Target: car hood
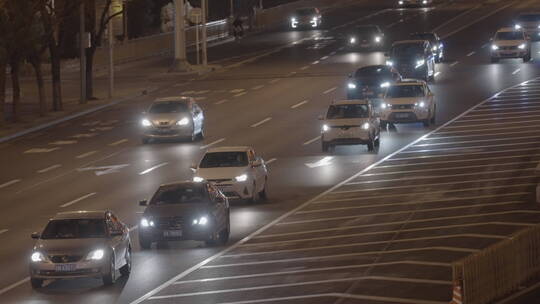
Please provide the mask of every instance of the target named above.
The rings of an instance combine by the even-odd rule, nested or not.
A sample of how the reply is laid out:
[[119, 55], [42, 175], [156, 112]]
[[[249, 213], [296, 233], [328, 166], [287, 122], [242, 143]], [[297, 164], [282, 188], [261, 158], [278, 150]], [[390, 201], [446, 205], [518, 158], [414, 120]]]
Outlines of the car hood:
[[203, 178], [207, 180], [218, 179], [232, 179], [237, 176], [241, 175], [247, 172], [248, 167], [219, 167], [215, 168], [200, 168], [196, 171], [195, 175]]
[[540, 25], [540, 21], [521, 21], [517, 23], [523, 27], [529, 28], [534, 27], [538, 27]]
[[324, 123], [330, 127], [335, 126], [337, 127], [342, 126], [360, 126], [364, 123], [369, 121], [369, 118], [350, 118], [346, 119], [333, 119], [325, 120]]
[[188, 113], [182, 112], [184, 113], [166, 113], [152, 114], [148, 114], [146, 115], [146, 119], [150, 120], [154, 125], [172, 125], [174, 124], [181, 119], [185, 117], [189, 117]]
[[55, 254], [85, 255], [91, 251], [97, 249], [102, 248], [107, 246], [107, 242], [106, 239], [100, 238], [88, 238], [84, 239], [40, 239], [35, 243], [34, 249], [40, 251], [47, 253], [48, 255]]
[[150, 205], [144, 210], [143, 217], [159, 218], [168, 217], [178, 217], [189, 218], [199, 216], [202, 214], [207, 214], [210, 209], [210, 203], [190, 203], [188, 204], [182, 204], [160, 205]]
[[495, 45], [500, 46], [518, 46], [522, 44], [528, 42], [525, 40], [495, 40], [494, 43]]
[[427, 101], [427, 98], [423, 97], [413, 97], [409, 98], [386, 98], [382, 101], [388, 104], [401, 104], [399, 105], [406, 104], [413, 104], [417, 102], [423, 101]]

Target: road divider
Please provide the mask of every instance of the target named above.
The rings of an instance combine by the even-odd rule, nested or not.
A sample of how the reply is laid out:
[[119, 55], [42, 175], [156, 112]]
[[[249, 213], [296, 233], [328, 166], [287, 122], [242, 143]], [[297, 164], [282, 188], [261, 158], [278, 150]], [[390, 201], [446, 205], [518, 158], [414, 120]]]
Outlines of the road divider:
[[73, 200], [62, 205], [59, 206], [62, 208], [64, 208], [72, 205], [88, 198], [93, 196], [97, 194], [96, 192], [92, 192], [92, 193], [87, 194], [83, 196]]

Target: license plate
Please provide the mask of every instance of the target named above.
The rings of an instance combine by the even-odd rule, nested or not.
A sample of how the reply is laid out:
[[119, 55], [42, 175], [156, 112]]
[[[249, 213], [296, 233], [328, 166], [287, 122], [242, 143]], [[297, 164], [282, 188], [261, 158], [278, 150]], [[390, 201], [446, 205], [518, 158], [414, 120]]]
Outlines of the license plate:
[[182, 235], [182, 231], [180, 230], [168, 230], [163, 232], [165, 238], [166, 237], [181, 237]]
[[397, 118], [408, 118], [409, 116], [409, 114], [407, 113], [396, 113], [395, 116]]
[[75, 271], [76, 269], [76, 264], [57, 264], [59, 265], [55, 265], [55, 271], [60, 272], [68, 272]]

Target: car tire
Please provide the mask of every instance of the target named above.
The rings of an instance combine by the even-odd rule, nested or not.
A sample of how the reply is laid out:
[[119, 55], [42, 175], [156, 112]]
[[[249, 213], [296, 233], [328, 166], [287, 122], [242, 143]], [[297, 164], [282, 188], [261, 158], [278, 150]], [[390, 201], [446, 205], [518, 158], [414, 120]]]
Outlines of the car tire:
[[201, 127], [201, 130], [198, 135], [198, 140], [200, 141], [204, 140], [205, 136], [204, 131], [204, 127]]
[[499, 59], [494, 57], [491, 57], [491, 63], [498, 63], [499, 61]]
[[37, 289], [42, 287], [44, 281], [43, 279], [35, 278], [31, 278], [30, 281], [31, 285], [33, 289]]
[[367, 145], [368, 152], [372, 152], [374, 151], [375, 143], [374, 145], [374, 141], [371, 137], [367, 144]]
[[219, 232], [217, 243], [218, 241], [219, 245], [226, 245], [229, 239], [230, 233], [230, 218], [227, 218], [227, 222], [226, 227]]
[[152, 244], [152, 242], [151, 240], [144, 237], [140, 234], [139, 235], [139, 244], [142, 249], [150, 249]]
[[323, 140], [322, 145], [322, 152], [328, 152], [330, 147], [330, 146], [327, 142], [326, 144]]
[[380, 147], [380, 134], [378, 138], [377, 136], [377, 138], [374, 142], [374, 147], [376, 148]]
[[430, 119], [428, 115], [428, 118], [422, 121], [424, 127], [426, 128], [430, 127]]
[[527, 55], [523, 57], [523, 62], [529, 62], [531, 59], [531, 55], [529, 52]]
[[265, 177], [265, 181], [263, 189], [259, 192], [259, 197], [264, 200], [267, 200], [268, 196], [267, 198], [267, 190], [266, 192], [267, 186], [267, 177]]
[[130, 275], [131, 271], [132, 264], [131, 255], [131, 247], [128, 247], [126, 254], [125, 261], [126, 259], [126, 264], [120, 268], [120, 274], [125, 277], [127, 277]]
[[432, 116], [430, 120], [430, 122], [433, 126], [436, 122], [436, 107], [434, 107], [432, 114], [431, 112]]
[[116, 276], [115, 259], [113, 254], [110, 259], [109, 272], [103, 275], [102, 278], [103, 284], [107, 286], [114, 284], [116, 280]]

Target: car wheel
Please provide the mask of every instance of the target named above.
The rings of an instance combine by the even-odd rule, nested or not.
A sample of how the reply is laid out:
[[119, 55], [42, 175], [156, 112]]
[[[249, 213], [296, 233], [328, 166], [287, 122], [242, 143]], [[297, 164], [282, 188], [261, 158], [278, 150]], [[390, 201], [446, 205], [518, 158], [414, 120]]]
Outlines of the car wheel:
[[227, 223], [225, 228], [220, 231], [218, 238], [218, 242], [220, 245], [224, 245], [228, 242], [230, 234], [230, 218], [227, 218]]
[[327, 143], [326, 144], [323, 140], [322, 145], [322, 152], [328, 152], [329, 150], [330, 145]]
[[149, 143], [149, 139], [144, 137], [144, 138], [141, 139], [142, 144], [148, 144]]
[[141, 248], [144, 249], [150, 249], [151, 245], [152, 245], [152, 241], [151, 240], [144, 237], [142, 236], [144, 235], [139, 234], [139, 243]]
[[375, 151], [374, 150], [374, 141], [372, 138], [368, 141], [367, 146], [369, 152]]
[[104, 285], [111, 285], [115, 283], [116, 279], [116, 275], [115, 260], [114, 256], [111, 256], [109, 268], [109, 272], [107, 273], [102, 276], [102, 280]]
[[201, 130], [198, 135], [198, 139], [201, 141], [204, 140], [205, 135], [204, 132], [204, 127], [201, 127]]
[[434, 107], [432, 115], [430, 122], [434, 125], [436, 122], [436, 107]]
[[32, 288], [37, 289], [42, 287], [43, 283], [44, 280], [42, 279], [35, 278], [31, 278], [30, 280]]
[[529, 53], [524, 57], [523, 58], [523, 62], [529, 62], [531, 59], [531, 54]]
[[428, 118], [422, 121], [424, 127], [428, 128], [430, 125], [430, 115], [428, 115]]
[[494, 57], [491, 57], [491, 63], [498, 63], [499, 61], [499, 59]]
[[125, 261], [126, 259], [126, 264], [120, 268], [120, 273], [122, 276], [126, 276], [126, 277], [130, 275], [132, 265], [131, 258], [131, 249], [129, 246], [128, 249], [126, 252]]
[[267, 191], [266, 193], [267, 185], [267, 177], [265, 177], [265, 181], [263, 189], [259, 192], [259, 197], [264, 200], [268, 199], [267, 198]]
[[374, 141], [374, 145], [377, 149], [380, 145], [380, 134], [379, 137]]

